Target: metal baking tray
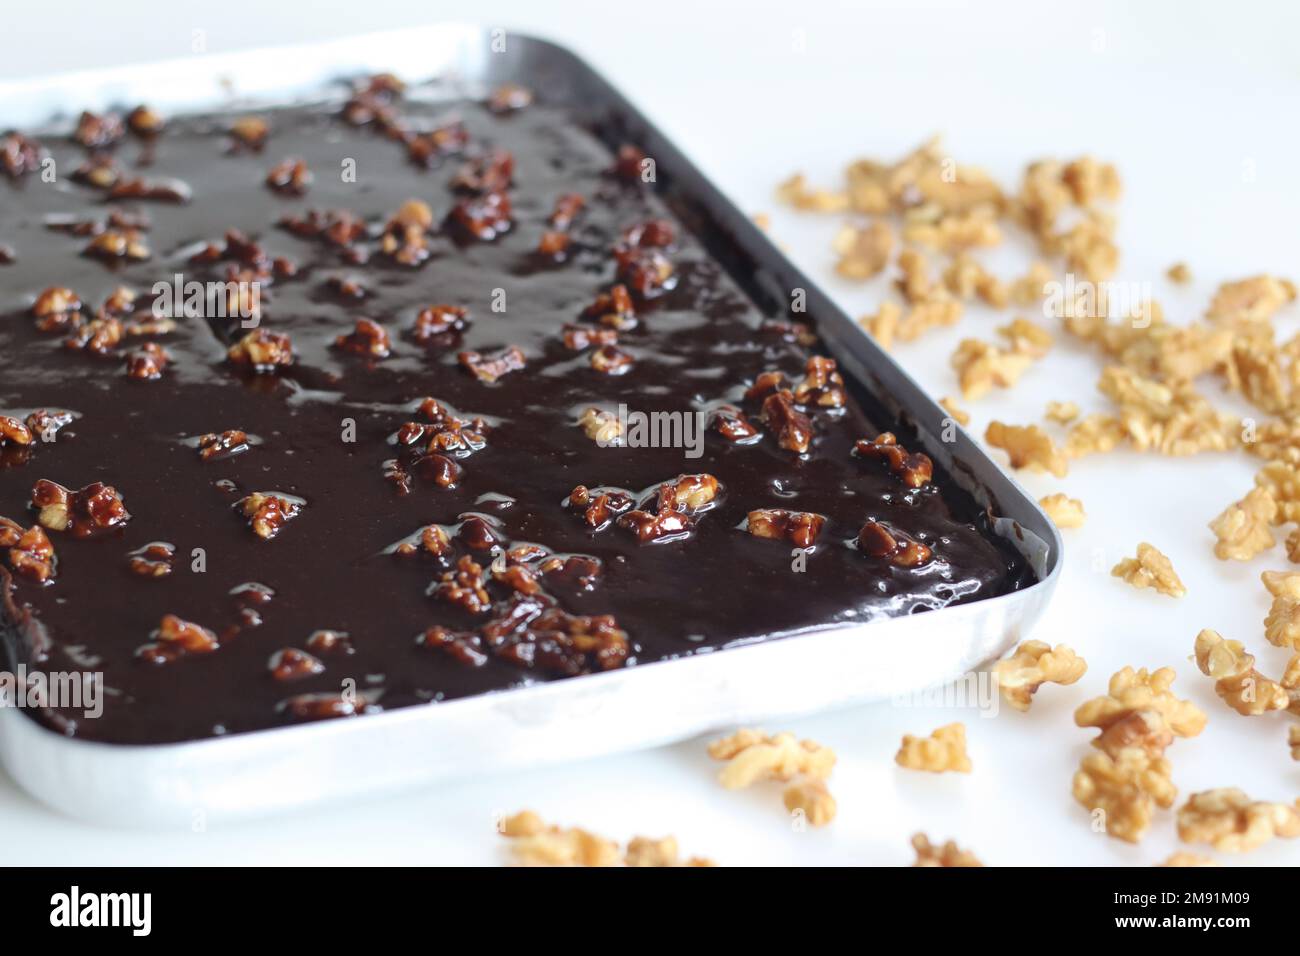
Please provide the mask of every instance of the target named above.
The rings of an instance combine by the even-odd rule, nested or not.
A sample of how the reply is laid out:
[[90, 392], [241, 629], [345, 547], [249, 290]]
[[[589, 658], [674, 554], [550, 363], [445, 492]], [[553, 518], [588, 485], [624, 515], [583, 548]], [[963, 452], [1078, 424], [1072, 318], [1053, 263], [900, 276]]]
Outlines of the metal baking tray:
[[171, 111], [286, 101], [319, 91], [342, 75], [390, 70], [408, 79], [440, 76], [469, 94], [512, 80], [542, 91], [549, 102], [571, 104], [584, 118], [617, 124], [619, 135], [656, 157], [660, 188], [688, 198], [706, 221], [691, 223], [727, 249], [721, 262], [759, 301], [786, 302], [790, 289], [806, 289], [808, 316], [843, 369], [918, 433], [926, 451], [995, 516], [994, 528], [1026, 556], [1040, 581], [1026, 589], [974, 603], [856, 626], [811, 630], [791, 638], [354, 719], [335, 720], [178, 744], [135, 746], [91, 742], [60, 736], [12, 707], [0, 707], [0, 759], [13, 778], [36, 798], [72, 816], [104, 823], [152, 827], [189, 826], [199, 813], [214, 822], [419, 785], [441, 778], [505, 770], [654, 746], [717, 729], [914, 692], [958, 678], [1027, 636], [1055, 587], [1063, 554], [1060, 534], [1034, 501], [961, 429], [952, 442], [939, 441], [947, 414], [739, 211], [650, 120], [572, 52], [542, 39], [469, 25], [439, 25], [324, 43], [0, 83], [1, 126], [40, 126], [74, 108], [100, 109], [143, 101]]

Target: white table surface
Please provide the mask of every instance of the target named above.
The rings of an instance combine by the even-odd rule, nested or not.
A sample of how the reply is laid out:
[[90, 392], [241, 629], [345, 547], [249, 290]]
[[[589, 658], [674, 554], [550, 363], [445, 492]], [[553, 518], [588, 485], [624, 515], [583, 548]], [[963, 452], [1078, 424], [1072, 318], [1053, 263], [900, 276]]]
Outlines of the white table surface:
[[[1173, 322], [1197, 317], [1218, 281], [1269, 270], [1300, 279], [1300, 126], [1300, 61], [1294, 54], [1300, 7], [1282, 3], [992, 3], [986, 2], [660, 3], [477, 3], [474, 12], [485, 23], [546, 34], [579, 50], [657, 119], [744, 209], [771, 213], [774, 236], [855, 315], [874, 310], [885, 290], [835, 280], [829, 243], [838, 221], [779, 209], [771, 187], [796, 168], [830, 184], [855, 155], [893, 157], [941, 131], [957, 160], [983, 166], [1011, 186], [1029, 159], [1089, 152], [1120, 164], [1126, 190], [1120, 209], [1121, 279], [1150, 282]], [[1178, 848], [1172, 812], [1160, 812], [1144, 843], [1135, 847], [1091, 832], [1088, 816], [1070, 797], [1070, 780], [1092, 734], [1073, 726], [1071, 711], [1125, 664], [1177, 667], [1177, 690], [1210, 713], [1207, 731], [1169, 750], [1180, 793], [1235, 784], [1257, 798], [1291, 800], [1300, 792], [1300, 769], [1285, 748], [1286, 717], [1241, 718], [1226, 708], [1188, 659], [1196, 632], [1207, 625], [1247, 643], [1267, 673], [1279, 673], [1287, 655], [1263, 641], [1261, 569], [1285, 566], [1285, 554], [1233, 565], [1216, 561], [1206, 523], [1250, 486], [1254, 463], [1241, 453], [1174, 459], [1119, 453], [1077, 462], [1066, 480], [1031, 475], [1023, 481], [1036, 496], [1061, 489], [1085, 501], [1087, 527], [1067, 533], [1067, 560], [1056, 600], [1034, 636], [1071, 645], [1088, 659], [1089, 673], [1073, 688], [1045, 687], [1028, 715], [1004, 709], [997, 716], [876, 704], [772, 726], [817, 739], [840, 754], [831, 782], [840, 816], [825, 830], [795, 832], [784, 813], [776, 783], [733, 794], [719, 789], [701, 741], [590, 762], [432, 787], [418, 792], [195, 833], [116, 831], [86, 826], [43, 809], [0, 775], [0, 827], [4, 862], [13, 864], [264, 863], [497, 863], [503, 860], [492, 816], [529, 806], [558, 822], [582, 825], [615, 838], [674, 833], [684, 850], [728, 864], [905, 864], [910, 834], [921, 828], [937, 839], [953, 837], [991, 864], [1151, 864]], [[218, 7], [149, 0], [128, 5], [74, 4], [51, 33], [46, 9], [22, 4], [9, 11], [0, 78], [182, 56], [195, 29], [205, 29], [209, 51], [304, 41], [468, 16], [468, 7], [422, 2], [316, 3], [306, 16], [294, 6], [227, 0]], [[971, 406], [979, 434], [990, 419], [1034, 422], [1049, 399], [1078, 399], [1087, 410], [1106, 407], [1095, 389], [1098, 358], [1065, 338], [1016, 388]], [[935, 776], [899, 770], [892, 761], [900, 736], [959, 719], [967, 724], [972, 774]], [[961, 336], [992, 336], [995, 316], [971, 311], [960, 326], [898, 349], [897, 356], [936, 395], [956, 392], [947, 357]], [[1191, 593], [1182, 601], [1131, 589], [1109, 576], [1109, 568], [1144, 539], [1169, 553]], [[1276, 842], [1235, 862], [1300, 864], [1300, 842]], [[1023, 273], [1026, 249], [1009, 247], [992, 260], [1006, 276]], [[1175, 260], [1190, 262], [1196, 282], [1177, 290], [1163, 276]], [[1300, 318], [1295, 305], [1278, 322], [1289, 336]]]

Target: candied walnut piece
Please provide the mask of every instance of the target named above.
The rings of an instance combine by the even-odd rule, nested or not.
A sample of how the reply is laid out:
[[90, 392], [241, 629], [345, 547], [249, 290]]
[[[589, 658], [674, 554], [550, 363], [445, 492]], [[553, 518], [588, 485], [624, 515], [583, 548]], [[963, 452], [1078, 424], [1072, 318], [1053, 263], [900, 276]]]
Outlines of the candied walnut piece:
[[663, 542], [676, 540], [689, 534], [695, 524], [689, 516], [673, 510], [663, 510], [653, 513], [640, 509], [627, 512], [617, 518], [618, 526], [634, 531], [640, 543]]
[[646, 154], [636, 146], [629, 144], [624, 144], [618, 148], [614, 165], [611, 171], [616, 177], [631, 182], [638, 182], [643, 181], [645, 172], [648, 168]]
[[721, 486], [714, 476], [707, 474], [684, 474], [659, 485], [657, 492], [657, 506], [660, 511], [669, 510], [687, 513], [695, 513], [714, 503]]
[[1206, 843], [1223, 852], [1244, 852], [1257, 848], [1274, 837], [1293, 838], [1300, 836], [1300, 812], [1295, 805], [1250, 800], [1244, 792], [1236, 788], [1219, 788], [1193, 794], [1178, 811], [1177, 824], [1180, 840], [1191, 843]]
[[486, 589], [486, 580], [483, 567], [468, 556], [462, 556], [457, 563], [456, 569], [444, 573], [432, 590], [433, 596], [459, 606], [473, 615], [485, 613], [491, 609], [491, 598]]
[[460, 229], [465, 234], [480, 241], [492, 241], [508, 231], [513, 226], [511, 200], [504, 192], [491, 192], [482, 195], [466, 197], [456, 201], [448, 215], [448, 223]]
[[417, 315], [411, 329], [411, 337], [422, 344], [435, 343], [449, 343], [460, 333], [466, 330], [470, 324], [468, 310], [462, 307], [447, 305], [433, 305], [421, 310]]
[[1209, 524], [1217, 540], [1214, 553], [1220, 560], [1251, 560], [1259, 554], [1271, 549], [1276, 542], [1270, 526], [1277, 522], [1279, 514], [1278, 504], [1269, 487], [1255, 487], [1241, 500], [1230, 506]]
[[0, 445], [9, 444], [26, 446], [31, 444], [33, 440], [32, 430], [23, 422], [13, 417], [0, 415]]
[[174, 546], [166, 542], [153, 542], [128, 554], [128, 565], [133, 572], [141, 577], [150, 578], [166, 577], [172, 573], [175, 553]]
[[507, 83], [495, 88], [489, 98], [487, 104], [489, 110], [494, 113], [501, 114], [512, 112], [526, 108], [533, 102], [534, 96], [531, 90], [521, 85], [512, 83]]
[[895, 566], [902, 568], [916, 568], [931, 560], [933, 553], [930, 547], [899, 532], [890, 529], [881, 523], [874, 520], [868, 520], [860, 531], [857, 541], [859, 549], [872, 557], [885, 559]]
[[600, 293], [592, 304], [584, 310], [584, 316], [593, 319], [603, 326], [619, 331], [627, 331], [635, 327], [638, 323], [632, 298], [627, 286], [615, 283], [608, 292]]
[[618, 277], [628, 288], [643, 300], [654, 298], [675, 287], [677, 280], [673, 263], [658, 250], [619, 245], [614, 248], [614, 256], [618, 266]]
[[955, 842], [950, 840], [941, 845], [934, 845], [924, 833], [917, 833], [912, 838], [911, 842], [918, 858], [912, 867], [938, 867], [967, 868], [982, 867], [983, 865], [972, 853], [960, 849]]
[[782, 509], [758, 509], [748, 512], [746, 530], [753, 536], [764, 538], [789, 541], [797, 547], [806, 549], [812, 547], [826, 520], [824, 516], [815, 513], [790, 511]]
[[429, 255], [427, 234], [434, 221], [433, 212], [427, 204], [419, 200], [412, 199], [405, 202], [389, 220], [380, 239], [380, 250], [400, 264], [408, 266], [415, 266], [427, 259]]
[[615, 413], [593, 407], [584, 409], [577, 423], [583, 430], [587, 437], [603, 447], [620, 445], [624, 430], [623, 424]]
[[71, 175], [74, 181], [99, 189], [111, 189], [118, 181], [121, 175], [116, 160], [111, 154], [103, 153], [96, 153], [87, 158]]
[[276, 708], [286, 713], [293, 719], [307, 721], [351, 717], [378, 712], [382, 709], [379, 705], [361, 693], [310, 693], [297, 695], [280, 703]]
[[461, 664], [470, 667], [480, 667], [489, 660], [482, 639], [478, 634], [471, 632], [457, 632], [441, 626], [433, 626], [426, 630], [419, 639], [419, 643], [428, 648], [443, 652]]
[[555, 230], [566, 231], [571, 227], [577, 217], [586, 206], [586, 201], [581, 195], [574, 193], [565, 193], [557, 197], [553, 210], [549, 218], [549, 223]]
[[505, 192], [511, 185], [514, 168], [513, 154], [504, 150], [493, 150], [485, 155], [466, 162], [452, 179], [451, 186], [454, 190], [475, 195], [482, 195]]
[[219, 433], [207, 433], [197, 439], [196, 451], [203, 461], [222, 460], [247, 452], [252, 447], [248, 433], [236, 428]]
[[1068, 685], [1077, 682], [1087, 670], [1086, 662], [1066, 645], [1058, 645], [1054, 650], [1046, 643], [1038, 641], [1027, 641], [1020, 644], [1011, 657], [996, 664], [993, 670], [1002, 697], [1016, 710], [1027, 711], [1038, 688], [1045, 683]]
[[236, 152], [243, 151], [260, 152], [264, 146], [269, 133], [269, 125], [265, 119], [257, 116], [241, 116], [232, 121], [228, 131], [231, 138], [231, 149]]
[[1061, 492], [1043, 497], [1039, 500], [1039, 504], [1057, 526], [1063, 529], [1080, 527], [1085, 523], [1086, 516], [1082, 502], [1077, 499], [1069, 497]]
[[124, 333], [124, 325], [116, 318], [97, 318], [75, 329], [72, 335], [63, 341], [64, 347], [71, 351], [84, 351], [103, 356], [109, 354], [122, 340]]
[[908, 453], [906, 449], [898, 443], [896, 436], [890, 432], [883, 432], [874, 439], [861, 439], [856, 443], [854, 451], [855, 455], [866, 458], [875, 458], [885, 462], [892, 473], [910, 488], [922, 488], [933, 479], [933, 461], [923, 453]]
[[1112, 576], [1118, 577], [1137, 588], [1154, 588], [1160, 593], [1176, 598], [1185, 597], [1186, 589], [1175, 571], [1169, 558], [1149, 543], [1143, 542], [1138, 545], [1136, 557], [1122, 559], [1111, 571]]
[[126, 118], [126, 124], [131, 133], [143, 139], [150, 139], [161, 133], [165, 125], [163, 118], [159, 113], [145, 104], [141, 104], [129, 112]]
[[[181, 180], [173, 178], [163, 179], [147, 179], [140, 177], [118, 178], [108, 189], [108, 200], [131, 200], [156, 201], [177, 204], [186, 204], [192, 197], [192, 191], [188, 184]], [[132, 254], [131, 258], [141, 258]], [[141, 230], [148, 225], [142, 225]]]
[[34, 440], [49, 443], [55, 442], [60, 431], [73, 422], [75, 417], [73, 413], [66, 411], [43, 409], [38, 409], [27, 416], [25, 424], [30, 431]]
[[824, 781], [817, 779], [804, 779], [795, 781], [783, 791], [783, 802], [787, 810], [793, 814], [799, 814], [813, 827], [825, 826], [834, 819], [837, 809], [837, 804]]
[[762, 418], [766, 425], [776, 432], [780, 447], [801, 454], [807, 453], [811, 444], [813, 428], [811, 420], [797, 409], [792, 393], [787, 389], [782, 389], [768, 396], [764, 401], [762, 407]]
[[760, 434], [757, 428], [750, 422], [741, 409], [736, 406], [724, 403], [714, 408], [712, 412], [712, 427], [727, 440], [734, 443], [749, 443], [758, 439]]
[[182, 619], [169, 613], [163, 617], [158, 628], [153, 635], [155, 641], [138, 648], [137, 656], [150, 664], [166, 664], [190, 654], [204, 654], [214, 652], [220, 648], [218, 637], [214, 632], [197, 624]]
[[895, 760], [898, 765], [910, 769], [939, 773], [951, 771], [969, 773], [971, 769], [971, 764], [966, 752], [966, 734], [964, 724], [954, 723], [935, 729], [928, 738], [919, 738], [909, 734], [904, 736]]
[[336, 337], [335, 346], [339, 349], [372, 358], [384, 358], [391, 354], [391, 345], [388, 333], [382, 325], [368, 318], [361, 318], [356, 321], [354, 330], [350, 333]]
[[794, 387], [793, 394], [795, 401], [800, 404], [815, 404], [822, 407], [833, 408], [842, 407], [846, 402], [846, 398], [843, 379], [837, 370], [837, 364], [834, 359], [821, 356], [812, 356], [807, 360], [805, 378]]
[[719, 783], [728, 790], [745, 788], [760, 780], [772, 779], [788, 783], [799, 776], [821, 781], [828, 778], [836, 761], [835, 751], [809, 740], [798, 741], [792, 733], [770, 735], [757, 729], [741, 729], [731, 736], [710, 742], [707, 753], [714, 759], [727, 762], [719, 774]]
[[1216, 693], [1230, 707], [1243, 716], [1251, 716], [1288, 708], [1291, 702], [1287, 689], [1280, 684], [1267, 678], [1254, 668], [1255, 657], [1245, 651], [1241, 642], [1226, 640], [1212, 629], [1203, 629], [1195, 640], [1195, 660], [1202, 673], [1214, 679]]
[[345, 632], [326, 629], [322, 629], [313, 632], [304, 644], [308, 650], [316, 654], [337, 655], [350, 655], [355, 653], [349, 634]]
[[92, 483], [75, 492], [47, 479], [41, 479], [33, 486], [32, 503], [38, 510], [38, 523], [49, 530], [64, 531], [70, 530], [75, 537], [85, 537], [120, 526], [130, 520], [131, 515], [127, 512], [120, 494], [112, 487], [99, 482]]
[[38, 524], [23, 532], [15, 523], [2, 519], [0, 523], [0, 533], [5, 541], [12, 541], [8, 551], [8, 558], [10, 566], [16, 574], [36, 583], [45, 584], [55, 577], [56, 558], [53, 546], [44, 530]]
[[108, 113], [101, 116], [88, 111], [82, 111], [73, 133], [74, 140], [87, 149], [100, 149], [113, 146], [124, 135], [124, 128], [121, 118], [116, 114]]
[[246, 334], [228, 350], [228, 357], [231, 363], [237, 366], [250, 368], [258, 373], [266, 373], [272, 371], [278, 366], [291, 365], [294, 359], [292, 343], [289, 336], [283, 333], [275, 333], [263, 328], [258, 328]]
[[418, 165], [429, 167], [433, 166], [452, 154], [462, 151], [469, 143], [469, 134], [462, 122], [458, 120], [454, 120], [425, 133], [410, 136], [407, 142], [407, 154], [410, 161]]
[[305, 194], [313, 178], [305, 160], [294, 158], [287, 158], [273, 166], [268, 173], [265, 181], [267, 186], [273, 191], [284, 195], [301, 196]]
[[0, 515], [0, 548], [9, 548], [16, 544], [21, 538], [23, 533], [23, 527], [11, 519]]
[[161, 378], [165, 369], [171, 358], [170, 354], [160, 345], [154, 342], [148, 342], [128, 354], [126, 360], [126, 371], [129, 378], [139, 381], [155, 381]]
[[602, 345], [591, 353], [589, 361], [593, 369], [604, 374], [616, 376], [630, 371], [635, 362], [633, 356], [615, 345]]
[[246, 497], [237, 502], [237, 506], [243, 515], [249, 519], [249, 526], [257, 536], [265, 540], [269, 540], [277, 535], [289, 521], [297, 517], [305, 503], [300, 499], [276, 493], [257, 492]]
[[268, 664], [272, 678], [281, 682], [295, 681], [320, 674], [326, 670], [324, 664], [313, 655], [295, 648], [285, 648], [272, 655]]
[[862, 280], [871, 278], [881, 273], [888, 263], [895, 244], [894, 232], [886, 221], [876, 220], [861, 229], [847, 224], [841, 228], [834, 239], [834, 250], [840, 257], [836, 267], [837, 272], [846, 278]]
[[0, 137], [0, 166], [11, 179], [18, 179], [39, 167], [43, 151], [41, 146], [38, 142], [15, 131], [9, 131]]
[[482, 382], [490, 384], [495, 382], [504, 375], [523, 369], [526, 365], [526, 357], [523, 351], [516, 346], [507, 346], [494, 353], [485, 354], [475, 351], [463, 351], [458, 354], [458, 360], [461, 366], [471, 373]]
[[79, 311], [82, 306], [81, 300], [71, 289], [64, 287], [48, 287], [36, 299], [31, 308], [32, 315], [41, 321], [41, 331], [48, 331], [76, 324], [79, 320]]
[[633, 498], [625, 492], [615, 489], [590, 489], [585, 486], [579, 485], [574, 488], [564, 502], [566, 507], [584, 510], [583, 518], [586, 524], [596, 532], [608, 526], [615, 517], [627, 511], [633, 504]]
[[995, 420], [988, 426], [984, 439], [992, 446], [1005, 450], [1008, 454], [1012, 469], [1028, 468], [1032, 471], [1047, 471], [1059, 478], [1065, 477], [1068, 470], [1068, 461], [1051, 437], [1037, 425], [1019, 426], [1006, 424]]

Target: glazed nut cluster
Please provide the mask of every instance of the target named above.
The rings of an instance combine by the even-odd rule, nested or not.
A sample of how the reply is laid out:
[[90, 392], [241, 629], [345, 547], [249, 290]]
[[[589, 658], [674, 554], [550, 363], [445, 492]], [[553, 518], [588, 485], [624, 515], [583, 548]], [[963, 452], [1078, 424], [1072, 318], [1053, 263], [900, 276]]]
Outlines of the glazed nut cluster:
[[835, 816], [836, 804], [825, 784], [837, 760], [832, 750], [808, 740], [799, 741], [790, 733], [770, 735], [760, 730], [742, 729], [731, 736], [714, 741], [708, 748], [709, 757], [726, 762], [719, 775], [719, 782], [728, 790], [745, 788], [760, 780], [769, 779], [788, 783], [782, 798], [790, 813], [800, 813], [809, 824], [816, 827], [829, 823]]
[[1171, 808], [1178, 792], [1171, 779], [1172, 767], [1164, 752], [1175, 737], [1196, 737], [1206, 725], [1206, 715], [1189, 702], [1176, 698], [1170, 690], [1176, 672], [1166, 666], [1153, 672], [1125, 667], [1111, 677], [1107, 694], [1086, 702], [1075, 711], [1075, 723], [1081, 727], [1093, 727], [1102, 731], [1092, 742], [1099, 752], [1085, 756], [1072, 784], [1074, 798], [1093, 814], [1108, 835], [1133, 843], [1139, 842], [1151, 824], [1155, 807]]

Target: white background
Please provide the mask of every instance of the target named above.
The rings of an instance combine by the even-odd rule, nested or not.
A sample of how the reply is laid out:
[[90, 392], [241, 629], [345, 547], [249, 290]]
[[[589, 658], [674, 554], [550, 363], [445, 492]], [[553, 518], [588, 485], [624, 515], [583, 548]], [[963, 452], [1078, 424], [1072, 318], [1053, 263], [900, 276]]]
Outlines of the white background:
[[[298, 42], [472, 16], [485, 23], [548, 35], [578, 50], [646, 109], [744, 209], [771, 213], [775, 237], [855, 315], [874, 310], [886, 289], [836, 281], [828, 245], [838, 220], [777, 209], [771, 187], [795, 169], [831, 185], [852, 156], [894, 157], [938, 131], [957, 160], [984, 166], [1010, 187], [1030, 159], [1091, 153], [1118, 163], [1126, 183], [1119, 228], [1123, 279], [1150, 283], [1175, 323], [1196, 318], [1218, 281], [1269, 270], [1300, 279], [1300, 56], [1300, 8], [1293, 4], [1213, 3], [718, 2], [445, 4], [389, 1], [282, 4], [237, 0], [192, 5], [153, 0], [120, 4], [10, 5], [0, 78], [185, 56], [194, 29], [205, 29], [210, 52]], [[937, 839], [953, 837], [991, 864], [1152, 864], [1177, 848], [1172, 812], [1163, 812], [1138, 848], [1096, 834], [1070, 795], [1070, 780], [1092, 734], [1073, 726], [1071, 711], [1123, 664], [1177, 667], [1179, 691], [1210, 713], [1209, 727], [1199, 738], [1176, 742], [1169, 754], [1181, 793], [1236, 784], [1258, 798], [1290, 800], [1300, 793], [1300, 767], [1286, 753], [1286, 717], [1242, 718], [1226, 709], [1188, 659], [1196, 632], [1207, 625], [1247, 643], [1267, 673], [1279, 673], [1287, 655], [1262, 639], [1266, 602], [1258, 571], [1286, 563], [1280, 546], [1267, 560], [1228, 565], [1215, 560], [1206, 522], [1250, 487], [1253, 462], [1238, 454], [1177, 460], [1120, 453], [1076, 463], [1065, 481], [1031, 475], [1024, 481], [1035, 496], [1062, 489], [1086, 502], [1087, 527], [1067, 533], [1067, 562], [1057, 597], [1035, 637], [1076, 647], [1091, 667], [1079, 685], [1043, 689], [1029, 714], [934, 711], [873, 705], [779, 725], [835, 748], [840, 759], [831, 781], [840, 816], [824, 831], [793, 832], [774, 784], [738, 793], [721, 792], [700, 742], [540, 771], [467, 781], [399, 796], [199, 833], [145, 833], [95, 829], [45, 811], [0, 775], [0, 829], [9, 863], [495, 863], [503, 861], [492, 815], [525, 807], [617, 838], [675, 833], [684, 849], [726, 863], [903, 864], [911, 861], [908, 836], [921, 828]], [[991, 419], [1037, 421], [1048, 399], [1077, 398], [1087, 410], [1105, 408], [1094, 387], [1100, 364], [1084, 347], [1064, 340], [1016, 389], [973, 406], [978, 434]], [[899, 770], [892, 761], [900, 736], [959, 719], [967, 723], [973, 774], [936, 776]], [[962, 336], [992, 337], [995, 316], [971, 312], [960, 327], [899, 348], [896, 356], [937, 395], [956, 392], [947, 357]], [[1145, 539], [1169, 553], [1191, 594], [1181, 601], [1131, 589], [1108, 576], [1108, 568]], [[1242, 859], [1252, 863], [1300, 863], [1300, 844], [1279, 841]], [[1013, 246], [988, 259], [1008, 277], [1024, 272], [1025, 250]], [[1170, 287], [1163, 269], [1181, 258], [1197, 277], [1189, 290]], [[1296, 330], [1300, 307], [1278, 319], [1284, 338]]]

